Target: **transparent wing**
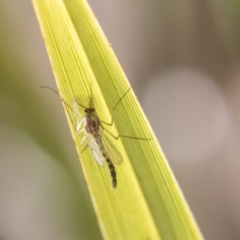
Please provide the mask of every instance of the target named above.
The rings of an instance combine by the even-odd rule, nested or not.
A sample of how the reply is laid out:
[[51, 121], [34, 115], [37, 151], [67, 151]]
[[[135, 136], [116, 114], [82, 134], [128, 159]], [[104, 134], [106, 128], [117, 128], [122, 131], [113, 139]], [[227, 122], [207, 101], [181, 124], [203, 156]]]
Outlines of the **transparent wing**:
[[104, 132], [103, 130], [101, 134], [102, 138], [102, 141], [107, 153], [108, 153], [109, 156], [111, 160], [114, 164], [119, 165], [123, 162], [123, 158], [121, 154], [113, 143], [109, 138]]
[[74, 116], [76, 120], [75, 126], [76, 125], [75, 129], [77, 133], [78, 133], [82, 132], [84, 128], [83, 127], [85, 114], [84, 112], [84, 108], [81, 107], [77, 101], [76, 97], [75, 99], [74, 97], [72, 107]]
[[85, 134], [85, 138], [87, 142], [87, 143], [91, 150], [94, 157], [94, 158], [99, 165], [102, 166], [104, 165], [104, 160], [105, 160], [100, 150], [99, 149], [98, 145], [95, 140], [93, 136], [89, 134]]

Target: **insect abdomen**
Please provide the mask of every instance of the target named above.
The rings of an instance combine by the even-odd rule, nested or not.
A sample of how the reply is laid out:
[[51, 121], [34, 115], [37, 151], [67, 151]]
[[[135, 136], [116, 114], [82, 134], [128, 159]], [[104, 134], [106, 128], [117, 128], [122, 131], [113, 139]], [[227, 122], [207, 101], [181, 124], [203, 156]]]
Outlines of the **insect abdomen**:
[[112, 180], [112, 187], [115, 189], [117, 186], [117, 176], [114, 165], [113, 165], [111, 160], [108, 155], [103, 145], [102, 140], [100, 135], [99, 135], [95, 137], [96, 142], [98, 143], [99, 149], [102, 153], [102, 154], [106, 160], [107, 163], [110, 171], [110, 173]]
[[117, 178], [115, 168], [110, 159], [106, 156], [104, 156], [108, 165], [110, 172], [110, 173], [112, 180], [112, 187], [115, 188], [117, 187]]

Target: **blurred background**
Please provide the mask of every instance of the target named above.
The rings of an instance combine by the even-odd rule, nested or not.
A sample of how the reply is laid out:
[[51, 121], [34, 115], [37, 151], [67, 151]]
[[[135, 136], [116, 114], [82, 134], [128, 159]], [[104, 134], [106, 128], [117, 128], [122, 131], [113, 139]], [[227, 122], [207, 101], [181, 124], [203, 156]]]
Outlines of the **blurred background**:
[[[240, 239], [240, 193], [239, 189], [240, 175], [240, 124], [239, 94], [240, 88], [239, 52], [240, 32], [240, 2], [235, 0], [156, 1], [133, 1], [88, 0], [117, 56], [156, 134], [173, 171], [191, 209], [205, 238], [213, 240]], [[31, 2], [18, 0], [14, 1], [2, 0], [0, 4], [0, 161], [0, 239], [9, 240], [31, 240], [102, 239], [86, 186], [62, 108], [62, 104], [54, 94], [42, 90], [38, 90], [38, 86], [45, 85], [56, 88], [55, 82], [39, 27]]]

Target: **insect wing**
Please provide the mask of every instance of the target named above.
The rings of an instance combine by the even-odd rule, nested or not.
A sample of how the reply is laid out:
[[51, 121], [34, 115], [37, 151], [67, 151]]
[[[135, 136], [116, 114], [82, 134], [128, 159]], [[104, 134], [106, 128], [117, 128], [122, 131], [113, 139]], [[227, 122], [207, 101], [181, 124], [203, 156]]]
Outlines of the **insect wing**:
[[105, 148], [111, 160], [114, 164], [119, 165], [123, 162], [123, 158], [121, 154], [113, 143], [105, 133], [103, 131], [102, 136], [102, 141]]
[[99, 147], [95, 140], [93, 136], [89, 134], [85, 134], [85, 138], [89, 147], [91, 148], [92, 153], [94, 157], [94, 158], [99, 165], [102, 166], [104, 165], [104, 158], [100, 150], [99, 151]]

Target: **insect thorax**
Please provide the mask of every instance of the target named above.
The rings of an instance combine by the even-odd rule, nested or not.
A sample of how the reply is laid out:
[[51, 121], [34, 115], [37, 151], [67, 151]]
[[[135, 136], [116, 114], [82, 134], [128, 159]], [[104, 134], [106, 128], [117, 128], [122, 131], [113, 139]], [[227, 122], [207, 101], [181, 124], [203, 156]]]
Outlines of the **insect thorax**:
[[87, 133], [93, 135], [94, 135], [99, 132], [100, 124], [99, 118], [97, 116], [89, 114], [87, 114], [85, 118], [84, 125], [84, 127]]

